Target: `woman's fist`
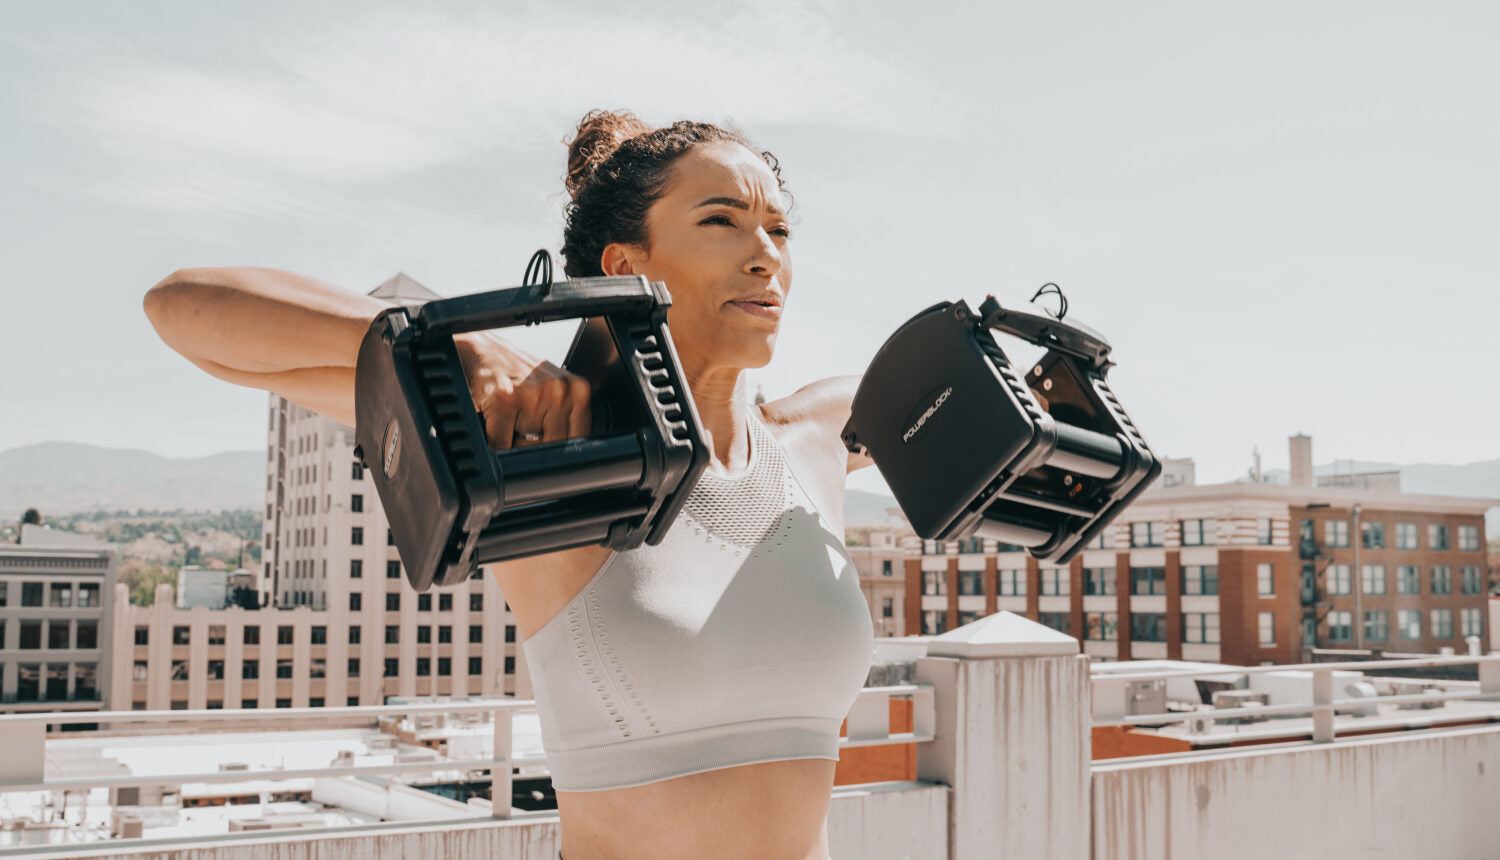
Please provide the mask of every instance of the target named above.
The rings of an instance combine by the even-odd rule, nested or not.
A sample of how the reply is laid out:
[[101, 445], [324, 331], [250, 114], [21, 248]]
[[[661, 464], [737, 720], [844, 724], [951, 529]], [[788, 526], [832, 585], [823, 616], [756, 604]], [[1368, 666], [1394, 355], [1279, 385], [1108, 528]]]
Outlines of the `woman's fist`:
[[454, 342], [490, 447], [496, 450], [586, 436], [591, 430], [590, 387], [586, 380], [551, 363], [528, 354], [484, 332], [473, 332], [454, 336]]

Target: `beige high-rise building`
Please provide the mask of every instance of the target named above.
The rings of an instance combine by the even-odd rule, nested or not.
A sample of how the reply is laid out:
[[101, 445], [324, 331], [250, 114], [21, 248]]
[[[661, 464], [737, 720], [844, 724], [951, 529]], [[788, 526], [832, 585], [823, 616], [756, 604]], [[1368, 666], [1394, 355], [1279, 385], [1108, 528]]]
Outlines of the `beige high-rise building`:
[[897, 510], [886, 524], [846, 529], [846, 545], [860, 578], [860, 583], [870, 611], [875, 635], [879, 637], [900, 637], [906, 635], [906, 595], [904, 558], [907, 554], [902, 542], [917, 545], [916, 535]]
[[[138, 709], [305, 706], [383, 703], [387, 696], [532, 695], [513, 618], [493, 577], [483, 570], [462, 585], [416, 593], [408, 583], [372, 479], [354, 455], [354, 429], [272, 394], [269, 401], [260, 609], [175, 608], [171, 588], [159, 589], [154, 607], [137, 607], [122, 599], [116, 604], [114, 650], [116, 706]], [[425, 301], [438, 296], [400, 273], [370, 294], [397, 303]]]

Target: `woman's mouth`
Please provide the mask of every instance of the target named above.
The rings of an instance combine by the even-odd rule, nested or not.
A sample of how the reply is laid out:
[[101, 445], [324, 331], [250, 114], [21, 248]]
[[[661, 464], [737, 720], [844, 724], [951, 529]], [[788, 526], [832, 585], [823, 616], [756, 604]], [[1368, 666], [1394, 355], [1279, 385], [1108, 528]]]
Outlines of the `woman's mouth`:
[[782, 309], [780, 305], [774, 302], [766, 300], [737, 300], [729, 303], [746, 313], [759, 318], [772, 321], [779, 320]]

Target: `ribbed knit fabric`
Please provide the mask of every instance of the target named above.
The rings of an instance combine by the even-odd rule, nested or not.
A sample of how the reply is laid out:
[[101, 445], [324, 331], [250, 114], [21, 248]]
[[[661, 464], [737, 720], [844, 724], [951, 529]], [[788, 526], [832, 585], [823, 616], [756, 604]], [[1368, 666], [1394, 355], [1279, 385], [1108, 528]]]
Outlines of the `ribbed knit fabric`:
[[728, 479], [704, 473], [662, 544], [614, 554], [576, 597], [522, 645], [532, 677], [547, 760], [557, 791], [586, 791], [629, 787], [724, 767], [797, 758], [838, 759], [838, 729], [867, 677], [873, 649], [872, 621], [845, 545], [806, 496], [770, 431], [752, 415], [750, 464], [743, 474]]

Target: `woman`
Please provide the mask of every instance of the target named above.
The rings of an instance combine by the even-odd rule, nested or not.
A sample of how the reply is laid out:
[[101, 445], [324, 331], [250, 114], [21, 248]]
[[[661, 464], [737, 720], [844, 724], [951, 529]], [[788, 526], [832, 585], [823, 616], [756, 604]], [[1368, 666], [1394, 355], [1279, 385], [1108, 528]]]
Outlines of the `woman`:
[[[641, 275], [666, 284], [673, 298], [669, 324], [711, 454], [710, 464], [662, 544], [622, 553], [586, 547], [491, 566], [516, 618], [532, 675], [561, 818], [562, 854], [570, 860], [601, 858], [734, 858], [822, 860], [828, 856], [826, 825], [841, 722], [864, 682], [873, 645], [869, 614], [842, 540], [844, 475], [868, 463], [847, 453], [840, 439], [856, 381], [827, 379], [765, 406], [750, 406], [743, 371], [769, 362], [792, 280], [790, 236], [778, 163], [732, 130], [690, 121], [650, 130], [629, 114], [595, 111], [584, 117], [569, 148], [568, 207], [563, 253], [569, 277]], [[354, 369], [359, 341], [383, 303], [303, 277], [269, 269], [178, 271], [148, 292], [145, 309], [165, 341], [216, 377], [272, 391], [351, 426], [354, 422]], [[548, 443], [589, 432], [589, 388], [582, 380], [484, 333], [460, 337], [460, 354], [492, 447]]]

